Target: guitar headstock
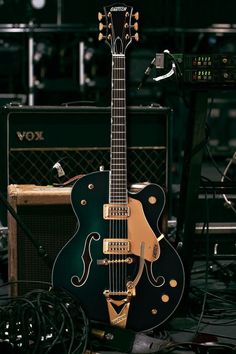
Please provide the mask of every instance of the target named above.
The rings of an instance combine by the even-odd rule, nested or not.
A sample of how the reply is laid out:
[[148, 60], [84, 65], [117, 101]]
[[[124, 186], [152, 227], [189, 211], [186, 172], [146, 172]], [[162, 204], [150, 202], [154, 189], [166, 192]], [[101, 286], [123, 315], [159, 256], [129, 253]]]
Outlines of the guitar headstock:
[[124, 4], [116, 4], [104, 7], [104, 15], [100, 12], [98, 13], [99, 27], [100, 32], [98, 37], [99, 41], [105, 39], [111, 49], [112, 54], [124, 54], [126, 49], [133, 39], [137, 41], [139, 40], [138, 32], [138, 25], [139, 13], [137, 12], [133, 14], [133, 8]]

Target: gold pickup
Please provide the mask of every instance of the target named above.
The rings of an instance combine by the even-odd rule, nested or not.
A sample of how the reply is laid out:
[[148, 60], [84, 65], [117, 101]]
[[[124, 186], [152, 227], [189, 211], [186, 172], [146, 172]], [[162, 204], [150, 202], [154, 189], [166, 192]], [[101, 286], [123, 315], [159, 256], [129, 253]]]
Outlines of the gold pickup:
[[116, 204], [104, 204], [103, 209], [103, 216], [105, 220], [122, 219], [127, 219], [130, 215], [130, 209], [128, 205]]
[[131, 254], [131, 244], [129, 240], [127, 239], [118, 238], [112, 239], [104, 239], [103, 242], [103, 253], [106, 254], [113, 254], [118, 255], [127, 254]]

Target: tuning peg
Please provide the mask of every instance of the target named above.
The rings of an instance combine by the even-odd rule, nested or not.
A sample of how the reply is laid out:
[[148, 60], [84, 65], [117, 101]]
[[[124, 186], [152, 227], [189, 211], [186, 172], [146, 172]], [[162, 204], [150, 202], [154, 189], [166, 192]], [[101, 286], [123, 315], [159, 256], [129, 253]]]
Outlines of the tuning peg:
[[133, 27], [136, 32], [138, 29], [138, 23], [136, 22], [135, 21], [134, 25], [129, 26], [129, 24], [127, 23], [125, 24], [125, 28], [131, 27], [132, 29]]
[[100, 12], [98, 12], [98, 20], [101, 21], [103, 17], [105, 17], [105, 15], [104, 15]]
[[136, 12], [136, 13], [132, 15], [135, 19], [137, 21], [139, 18], [139, 12]]
[[129, 34], [126, 34], [125, 38], [128, 40], [130, 38], [132, 38], [136, 40], [137, 41], [139, 41], [139, 34], [137, 33], [136, 32], [134, 36], [130, 36]]
[[104, 39], [106, 39], [106, 35], [105, 37], [102, 33], [99, 33], [98, 38], [99, 42], [100, 41]]
[[99, 26], [99, 31], [102, 31], [104, 29], [105, 25], [103, 25], [100, 21]]
[[100, 22], [99, 25], [99, 29], [101, 32], [104, 28], [108, 27], [109, 28], [113, 27], [112, 26], [110, 22], [108, 26], [103, 24]]
[[139, 41], [139, 34], [137, 33], [136, 32], [134, 36], [132, 36], [130, 37], [135, 39], [135, 41]]
[[101, 40], [106, 39], [111, 40], [111, 35], [109, 34], [108, 36], [104, 36], [101, 32], [100, 34], [99, 32], [98, 39], [100, 42]]
[[130, 27], [133, 27], [135, 31], [138, 31], [138, 22], [135, 22], [133, 26]]

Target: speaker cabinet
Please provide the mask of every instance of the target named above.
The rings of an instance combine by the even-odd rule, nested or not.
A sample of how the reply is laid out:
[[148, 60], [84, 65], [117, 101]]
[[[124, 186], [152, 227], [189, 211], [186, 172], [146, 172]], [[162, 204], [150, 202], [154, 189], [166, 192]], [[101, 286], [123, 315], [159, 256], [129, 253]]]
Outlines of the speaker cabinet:
[[[97, 171], [102, 164], [105, 169], [109, 169], [110, 151], [110, 107], [52, 107], [48, 106], [40, 107], [21, 106], [17, 107], [6, 106], [1, 108], [0, 123], [0, 147], [2, 155], [0, 161], [0, 189], [7, 196], [7, 184], [24, 184], [47, 185], [53, 183], [53, 166], [61, 160], [67, 178]], [[170, 141], [167, 137], [170, 135], [171, 109], [163, 107], [148, 107], [127, 107], [128, 183], [133, 183], [149, 181], [160, 184], [163, 188], [168, 189], [168, 167], [170, 155]], [[0, 204], [0, 218], [3, 224], [6, 222], [6, 211]]]
[[[71, 188], [47, 187], [31, 185], [10, 185], [8, 188], [8, 198], [11, 205], [17, 212], [18, 216], [30, 231], [36, 243], [45, 250], [48, 255], [49, 259], [53, 262], [60, 249], [71, 238], [75, 232], [76, 226], [76, 218], [73, 212], [70, 202], [70, 196]], [[26, 233], [21, 228], [12, 215], [8, 213], [8, 223], [9, 233], [8, 237], [9, 257], [8, 263], [9, 269], [8, 273], [9, 281], [17, 283], [11, 286], [11, 295], [20, 295], [37, 288], [44, 289], [48, 289], [49, 285], [42, 282], [50, 282], [51, 274], [51, 267], [46, 264], [44, 259], [40, 255], [39, 249], [34, 246]]]

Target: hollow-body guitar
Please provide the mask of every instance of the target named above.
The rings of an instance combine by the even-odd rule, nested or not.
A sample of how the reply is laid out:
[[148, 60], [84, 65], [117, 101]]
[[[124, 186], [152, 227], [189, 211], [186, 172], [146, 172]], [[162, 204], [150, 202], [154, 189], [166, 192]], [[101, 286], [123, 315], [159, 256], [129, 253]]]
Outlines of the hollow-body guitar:
[[100, 34], [99, 39], [105, 38], [111, 49], [112, 59], [111, 108], [111, 129], [110, 170], [95, 172], [84, 176], [77, 181], [72, 188], [71, 197], [72, 206], [78, 221], [78, 228], [74, 235], [62, 249], [57, 256], [52, 271], [52, 282], [55, 287], [61, 287], [66, 289], [76, 296], [80, 301], [90, 319], [132, 329], [138, 331], [145, 331], [158, 326], [168, 319], [176, 309], [181, 299], [184, 287], [184, 270], [180, 257], [175, 249], [160, 231], [158, 224], [165, 205], [165, 194], [162, 188], [156, 184], [148, 184], [136, 193], [128, 192], [127, 185], [127, 152], [126, 129], [126, 96], [125, 55], [126, 49], [133, 39], [138, 39], [137, 31], [133, 36], [132, 31], [137, 29], [137, 21], [133, 25], [133, 20], [138, 21], [138, 13], [133, 14], [133, 8], [122, 4], [114, 4], [104, 8], [104, 15], [99, 14], [100, 30], [105, 30], [106, 34]]

